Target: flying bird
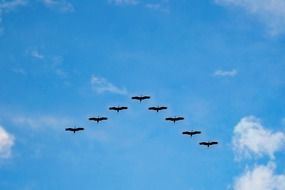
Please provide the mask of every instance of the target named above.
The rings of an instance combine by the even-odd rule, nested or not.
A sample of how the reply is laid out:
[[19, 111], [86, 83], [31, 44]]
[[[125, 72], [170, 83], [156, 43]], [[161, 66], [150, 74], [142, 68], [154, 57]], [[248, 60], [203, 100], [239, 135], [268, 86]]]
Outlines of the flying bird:
[[141, 102], [143, 100], [152, 98], [149, 96], [133, 96], [132, 99], [137, 100], [139, 100]]
[[201, 131], [195, 131], [191, 130], [193, 131], [185, 131], [181, 133], [184, 135], [189, 135], [191, 137], [194, 135], [201, 134]]
[[74, 133], [78, 131], [84, 130], [84, 128], [79, 128], [73, 127], [75, 128], [66, 128], [65, 131], [70, 131]]
[[98, 123], [101, 121], [107, 120], [109, 118], [105, 117], [90, 117], [89, 120], [94, 121], [96, 121]]
[[204, 145], [208, 147], [210, 147], [210, 146], [218, 144], [218, 142], [214, 141], [209, 141], [207, 142], [201, 142], [198, 144], [203, 145]]
[[122, 110], [125, 110], [129, 108], [125, 106], [118, 106], [116, 107], [109, 107], [109, 110], [114, 110], [118, 112]]
[[165, 119], [165, 120], [174, 122], [175, 124], [175, 122], [180, 120], [184, 120], [184, 117], [168, 117], [166, 118]]
[[152, 110], [153, 110], [157, 112], [159, 112], [159, 111], [167, 109], [167, 107], [163, 106], [158, 106], [156, 107], [150, 107], [147, 109]]

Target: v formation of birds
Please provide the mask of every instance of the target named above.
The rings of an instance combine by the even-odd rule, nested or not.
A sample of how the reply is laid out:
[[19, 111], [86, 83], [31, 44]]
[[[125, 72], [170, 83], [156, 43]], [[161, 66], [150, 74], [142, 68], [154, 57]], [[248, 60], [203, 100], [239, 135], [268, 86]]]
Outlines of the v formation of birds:
[[[179, 117], [175, 116], [176, 117], [166, 117], [165, 120], [168, 121], [173, 122], [174, 124], [178, 121], [184, 120], [184, 117], [178, 116]], [[181, 133], [184, 135], [186, 135], [191, 137], [194, 135], [198, 135], [202, 133], [201, 131], [191, 130], [193, 131], [185, 131]], [[113, 110], [114, 111], [119, 112], [123, 110], [127, 110], [129, 108], [125, 106], [112, 106], [114, 107], [109, 107], [109, 110]], [[90, 117], [89, 119], [90, 121], [94, 121], [98, 123], [109, 119], [106, 117]], [[217, 145], [219, 143], [216, 141], [203, 141], [198, 144], [203, 145], [209, 147], [213, 145]], [[157, 106], [155, 107], [150, 107], [147, 109], [152, 110], [158, 112], [164, 110], [168, 109], [167, 108], [166, 106]], [[149, 96], [133, 96], [132, 99], [134, 100], [138, 100], [139, 102], [143, 102], [141, 101], [152, 98]], [[72, 128], [66, 128], [65, 131], [70, 131], [74, 133], [84, 130], [84, 128], [80, 127], [76, 127]]]

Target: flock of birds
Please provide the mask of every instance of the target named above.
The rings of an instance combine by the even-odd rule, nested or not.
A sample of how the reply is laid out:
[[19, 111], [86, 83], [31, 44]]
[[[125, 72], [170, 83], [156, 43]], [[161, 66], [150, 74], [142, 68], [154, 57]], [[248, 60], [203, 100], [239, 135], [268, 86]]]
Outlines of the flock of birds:
[[[174, 116], [176, 117], [166, 117], [165, 120], [168, 121], [175, 123], [178, 121], [184, 120], [184, 117], [178, 116]], [[191, 137], [194, 135], [198, 135], [202, 133], [201, 131], [191, 130], [193, 131], [185, 131], [181, 133], [184, 135], [186, 135]], [[119, 112], [123, 110], [127, 110], [129, 108], [125, 106], [115, 106], [113, 107], [109, 107], [109, 110], [113, 110], [114, 111]], [[106, 117], [90, 117], [89, 119], [90, 121], [94, 121], [98, 123], [109, 119]], [[199, 144], [202, 145], [209, 147], [213, 145], [215, 145], [219, 143], [216, 141], [204, 141], [199, 143]], [[138, 100], [139, 102], [143, 102], [141, 101], [152, 98], [149, 96], [133, 96], [132, 99], [134, 100]], [[157, 106], [155, 107], [150, 107], [147, 109], [152, 110], [158, 112], [162, 110], [166, 110], [168, 108], [165, 106]], [[70, 131], [74, 133], [84, 130], [84, 128], [80, 127], [75, 127], [71, 128], [66, 128], [65, 131]]]

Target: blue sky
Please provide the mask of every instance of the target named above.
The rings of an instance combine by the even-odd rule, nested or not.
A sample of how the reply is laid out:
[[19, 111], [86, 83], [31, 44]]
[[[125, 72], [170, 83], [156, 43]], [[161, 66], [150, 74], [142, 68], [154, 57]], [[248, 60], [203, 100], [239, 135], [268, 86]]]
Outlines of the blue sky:
[[[178, 0], [100, 0], [96, 1], [54, 0], [0, 0], [0, 168], [0, 189], [7, 190], [84, 189], [119, 190], [144, 189], [155, 190], [160, 189], [203, 190], [216, 189], [249, 190], [285, 190], [285, 102], [285, 64], [284, 46], [285, 40], [285, 0]], [[151, 99], [140, 104], [131, 100], [132, 95], [150, 94]], [[202, 134], [191, 139], [181, 135], [182, 130], [201, 130]], [[97, 124], [88, 121], [88, 116], [109, 116], [109, 121]], [[165, 121], [166, 116], [182, 115], [186, 119], [174, 125]], [[205, 140], [218, 140], [220, 145], [210, 148], [200, 147], [198, 143]], [[109, 111], [108, 106], [125, 105], [130, 109], [118, 114]], [[147, 107], [165, 104], [169, 109], [160, 113], [149, 112]], [[87, 130], [75, 134], [64, 132], [65, 127], [82, 126]]]

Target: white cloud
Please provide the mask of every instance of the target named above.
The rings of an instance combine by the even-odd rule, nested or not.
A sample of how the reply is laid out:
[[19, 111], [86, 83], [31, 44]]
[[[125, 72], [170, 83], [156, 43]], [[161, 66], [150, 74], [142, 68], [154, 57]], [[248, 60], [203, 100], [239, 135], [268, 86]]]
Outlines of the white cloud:
[[71, 3], [64, 0], [42, 0], [43, 4], [49, 8], [57, 10], [61, 12], [72, 12], [74, 11], [74, 7]]
[[167, 5], [160, 3], [148, 3], [144, 6], [149, 9], [163, 12], [168, 13], [169, 13], [169, 9]]
[[37, 50], [32, 50], [31, 52], [31, 56], [36, 59], [42, 59], [40, 60], [44, 59], [44, 55]]
[[238, 74], [237, 70], [233, 69], [234, 70], [216, 70], [213, 74], [213, 76], [220, 77], [234, 77]]
[[281, 175], [278, 175], [274, 174], [275, 167], [276, 167], [274, 163], [272, 163], [272, 162], [265, 166], [261, 165], [260, 166], [256, 166], [251, 170], [246, 170], [244, 174], [236, 179], [234, 185], [234, 190], [284, 190], [285, 188], [285, 174]]
[[3, 22], [3, 18], [4, 14], [19, 7], [25, 6], [27, 3], [27, 1], [25, 0], [15, 0], [5, 1], [5, 0], [0, 2], [0, 35], [2, 35], [4, 31], [4, 27], [2, 25]]
[[257, 158], [266, 155], [273, 159], [274, 159], [274, 153], [284, 148], [285, 142], [285, 134], [281, 132], [277, 132], [273, 133], [273, 132], [265, 128], [260, 121], [260, 120], [252, 116], [248, 116], [250, 117], [245, 117], [241, 119], [239, 123], [235, 126], [234, 131], [233, 143], [234, 149], [238, 159], [243, 158], [249, 158], [253, 157]]
[[217, 3], [228, 6], [234, 7], [238, 7], [242, 9], [248, 13], [255, 16], [261, 21], [266, 24], [269, 29], [270, 29], [270, 33], [273, 35], [277, 35], [285, 32], [285, 1], [283, 0], [215, 0]]
[[18, 7], [23, 6], [27, 4], [27, 1], [25, 0], [13, 0], [7, 1], [3, 0], [5, 1], [0, 2], [0, 10], [4, 11], [8, 11], [14, 9]]
[[118, 94], [125, 95], [127, 94], [127, 90], [122, 88], [120, 88], [109, 82], [107, 79], [93, 75], [91, 78], [90, 82], [93, 90], [94, 90], [98, 93], [103, 93], [108, 92]]
[[31, 116], [23, 115], [14, 115], [12, 116], [8, 116], [8, 119], [14, 124], [19, 126], [35, 128], [35, 129], [38, 128], [62, 128], [69, 126], [71, 126], [71, 122], [70, 119], [66, 118], [57, 117], [48, 115], [35, 115]]
[[117, 5], [136, 5], [140, 2], [137, 0], [109, 0], [109, 4], [110, 3]]
[[14, 144], [14, 137], [10, 134], [1, 126], [0, 127], [0, 158], [9, 158], [11, 155], [11, 149]]

